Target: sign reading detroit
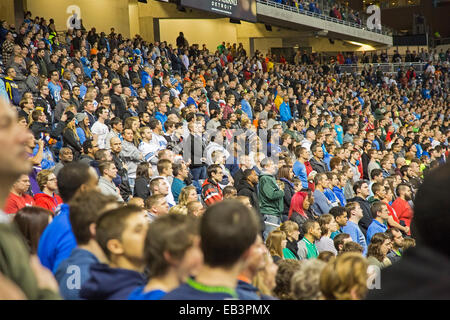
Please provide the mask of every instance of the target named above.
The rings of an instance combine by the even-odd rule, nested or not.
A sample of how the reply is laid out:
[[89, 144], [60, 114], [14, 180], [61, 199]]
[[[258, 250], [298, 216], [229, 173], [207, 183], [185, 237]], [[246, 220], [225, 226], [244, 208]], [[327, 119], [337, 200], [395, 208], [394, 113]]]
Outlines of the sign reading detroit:
[[184, 6], [211, 12], [237, 19], [252, 22], [256, 22], [256, 0], [201, 0], [203, 1], [195, 0], [182, 0], [180, 5]]

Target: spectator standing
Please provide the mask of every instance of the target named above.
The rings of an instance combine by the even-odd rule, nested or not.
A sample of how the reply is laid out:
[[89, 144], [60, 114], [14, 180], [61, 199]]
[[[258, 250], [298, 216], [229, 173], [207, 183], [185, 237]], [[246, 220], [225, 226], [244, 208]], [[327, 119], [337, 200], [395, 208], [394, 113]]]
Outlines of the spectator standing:
[[281, 216], [284, 208], [283, 206], [284, 192], [276, 182], [274, 175], [276, 169], [274, 165], [273, 160], [269, 158], [266, 158], [261, 161], [262, 173], [259, 177], [259, 186], [258, 195], [260, 212], [263, 216], [265, 222], [264, 239], [266, 239], [269, 233], [281, 224]]

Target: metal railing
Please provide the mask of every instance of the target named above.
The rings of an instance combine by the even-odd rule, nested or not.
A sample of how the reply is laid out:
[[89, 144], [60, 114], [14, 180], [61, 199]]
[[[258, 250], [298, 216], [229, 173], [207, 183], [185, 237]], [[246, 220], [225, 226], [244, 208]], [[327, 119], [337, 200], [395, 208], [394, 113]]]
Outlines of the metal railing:
[[342, 73], [351, 74], [360, 74], [365, 68], [369, 69], [369, 66], [376, 70], [379, 66], [382, 72], [390, 74], [397, 73], [401, 67], [405, 72], [410, 68], [408, 67], [413, 67], [417, 74], [421, 74], [425, 71], [424, 68], [427, 63], [368, 63], [370, 64], [344, 65], [335, 65], [335, 70], [337, 66]]
[[360, 17], [361, 24], [344, 20], [337, 19], [327, 15], [331, 8], [327, 5], [329, 4], [325, 4], [319, 9], [323, 12], [320, 14], [310, 11], [306, 9], [300, 9], [296, 7], [278, 3], [271, 0], [256, 0], [256, 2], [273, 7], [284, 10], [313, 17], [332, 22], [339, 24], [348, 26], [360, 29], [379, 34], [387, 35], [392, 36], [393, 30], [384, 26], [383, 25], [381, 30], [377, 29], [369, 30], [366, 26], [366, 17]]

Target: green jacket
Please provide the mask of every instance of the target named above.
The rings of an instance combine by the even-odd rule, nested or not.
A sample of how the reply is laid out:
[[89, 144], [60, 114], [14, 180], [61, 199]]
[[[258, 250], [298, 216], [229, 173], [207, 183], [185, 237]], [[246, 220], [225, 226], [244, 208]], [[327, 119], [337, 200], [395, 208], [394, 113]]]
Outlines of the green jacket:
[[381, 201], [373, 196], [371, 196], [368, 200], [369, 203], [372, 204], [376, 202]]
[[296, 142], [300, 142], [302, 140], [299, 133], [295, 131], [292, 131], [288, 129], [283, 132], [289, 134], [292, 138], [296, 140]]
[[29, 263], [30, 255], [25, 243], [12, 225], [0, 223], [0, 272], [16, 284], [21, 289], [28, 299], [33, 300], [50, 300], [61, 299], [58, 293], [52, 291], [47, 289], [39, 289], [37, 282]]
[[272, 175], [264, 174], [259, 176], [259, 187], [258, 196], [260, 208], [260, 213], [263, 215], [270, 215], [277, 216], [281, 217], [284, 207], [283, 201], [284, 197], [284, 191], [279, 188], [274, 177]]

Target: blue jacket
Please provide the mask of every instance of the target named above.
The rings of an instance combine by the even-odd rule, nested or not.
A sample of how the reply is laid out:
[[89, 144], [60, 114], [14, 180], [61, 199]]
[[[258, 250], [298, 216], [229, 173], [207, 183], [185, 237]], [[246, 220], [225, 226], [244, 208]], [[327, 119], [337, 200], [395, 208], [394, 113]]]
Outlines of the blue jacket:
[[286, 122], [292, 118], [290, 106], [284, 102], [280, 105], [279, 111], [280, 113], [280, 119], [282, 122]]
[[144, 87], [145, 87], [145, 85], [149, 83], [152, 84], [152, 79], [148, 73], [144, 71], [141, 71], [141, 86]]
[[304, 164], [298, 161], [296, 161], [293, 166], [293, 171], [295, 176], [301, 180], [303, 189], [304, 188], [308, 188], [307, 173], [306, 168]]
[[383, 233], [387, 231], [387, 227], [386, 225], [381, 223], [374, 219], [370, 225], [369, 226], [367, 232], [367, 243], [370, 244], [371, 239], [375, 233]]
[[349, 234], [352, 239], [352, 241], [357, 243], [361, 245], [364, 249], [363, 253], [364, 257], [367, 253], [367, 244], [366, 239], [362, 231], [361, 230], [358, 225], [351, 221], [347, 221], [347, 224], [343, 227], [341, 227], [342, 232], [345, 233]]
[[334, 130], [335, 130], [337, 135], [336, 138], [336, 139], [339, 143], [341, 146], [343, 143], [343, 139], [344, 135], [342, 126], [340, 125], [335, 124], [334, 126]]
[[336, 186], [334, 186], [332, 190], [336, 196], [339, 200], [341, 204], [341, 206], [345, 206], [347, 201], [346, 200], [345, 198], [343, 189], [340, 188]]
[[334, 205], [339, 205], [339, 201], [337, 197], [333, 192], [331, 189], [327, 188], [325, 189], [324, 190], [324, 194], [329, 201]]
[[69, 257], [60, 263], [55, 273], [55, 277], [59, 285], [59, 291], [64, 300], [80, 300], [80, 295], [79, 295], [81, 287], [90, 277], [90, 267], [91, 265], [99, 262], [96, 256], [90, 252], [86, 250], [78, 248], [75, 248]]
[[69, 218], [69, 205], [63, 203], [60, 208], [60, 212], [46, 228], [40, 238], [38, 249], [38, 256], [42, 264], [54, 273], [55, 273], [61, 261], [69, 257], [72, 251], [77, 245], [76, 240], [73, 234]]
[[252, 285], [252, 284], [239, 280], [237, 285], [236, 292], [239, 298], [239, 300], [261, 300], [261, 297], [258, 295], [259, 289]]
[[137, 287], [146, 285], [146, 281], [143, 275], [135, 271], [126, 269], [116, 268], [110, 268], [107, 264], [97, 263], [91, 265], [91, 276], [84, 284], [81, 288], [80, 295], [81, 298], [91, 300], [127, 300], [130, 295]]
[[157, 111], [155, 115], [155, 118], [160, 121], [163, 127], [163, 131], [165, 132], [164, 124], [167, 120], [167, 115], [160, 113], [162, 112]]
[[242, 111], [246, 113], [247, 114], [249, 119], [252, 120], [253, 120], [252, 108], [251, 107], [248, 101], [244, 99], [242, 99], [241, 102]]
[[167, 293], [161, 290], [154, 290], [147, 292], [142, 291], [144, 290], [145, 286], [141, 286], [132, 291], [128, 298], [128, 300], [159, 300]]

